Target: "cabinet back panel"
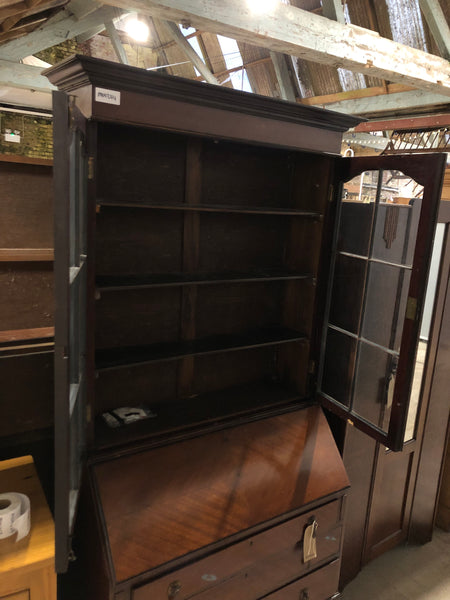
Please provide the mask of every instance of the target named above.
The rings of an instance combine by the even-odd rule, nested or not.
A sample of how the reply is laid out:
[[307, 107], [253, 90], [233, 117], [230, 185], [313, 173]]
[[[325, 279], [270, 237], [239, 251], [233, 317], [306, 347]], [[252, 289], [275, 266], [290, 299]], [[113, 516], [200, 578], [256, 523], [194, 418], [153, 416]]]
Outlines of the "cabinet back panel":
[[174, 341], [178, 340], [180, 321], [180, 288], [162, 288], [161, 289], [129, 290], [106, 293], [96, 302], [96, 317], [95, 321], [96, 333], [96, 348], [142, 345]]
[[53, 202], [52, 169], [48, 167], [0, 162], [0, 169], [1, 209], [0, 216], [0, 234], [1, 246], [5, 248], [53, 248]]
[[277, 375], [286, 387], [296, 390], [301, 397], [307, 396], [310, 391], [308, 388], [309, 354], [310, 350], [309, 344], [305, 342], [296, 344], [287, 344], [280, 346], [278, 353], [277, 368]]
[[335, 158], [332, 157], [301, 153], [295, 154], [295, 162], [293, 178], [292, 191], [294, 198], [293, 206], [305, 210], [312, 210], [324, 214], [331, 194], [330, 185], [333, 172]]
[[289, 220], [285, 217], [252, 215], [214, 214], [202, 214], [200, 227], [199, 256], [200, 271], [209, 272], [243, 271], [262, 270], [270, 268], [281, 268], [284, 263], [285, 246], [289, 227]]
[[53, 263], [37, 263], [26, 263], [0, 264], [0, 330], [10, 330], [48, 327], [53, 327], [53, 308], [54, 304], [53, 293]]
[[96, 271], [100, 275], [156, 274], [181, 271], [182, 263], [182, 248], [183, 216], [182, 212], [150, 211], [140, 209], [120, 208], [102, 208], [97, 218]]
[[177, 378], [178, 364], [174, 361], [152, 364], [138, 365], [132, 368], [127, 368], [102, 372], [96, 380], [95, 385], [95, 414], [100, 414], [105, 411], [124, 406], [136, 406], [141, 404], [152, 406], [176, 400]]
[[196, 357], [194, 367], [194, 379], [192, 389], [192, 394], [201, 394], [253, 382], [272, 379], [276, 374], [276, 364], [277, 350], [271, 347], [206, 356]]
[[312, 333], [312, 325], [316, 287], [313, 281], [309, 280], [289, 281], [284, 284], [283, 309], [283, 326], [304, 333], [307, 337], [311, 337]]
[[286, 262], [289, 269], [309, 273], [316, 275], [318, 270], [323, 227], [321, 222], [318, 220], [296, 218], [291, 220], [289, 231], [287, 234]]
[[138, 128], [100, 124], [98, 128], [98, 154], [102, 159], [98, 161], [97, 194], [103, 199], [135, 202], [141, 200], [182, 202], [184, 197], [186, 142], [184, 136]]
[[214, 142], [208, 141], [203, 143], [202, 160], [202, 201], [207, 204], [219, 204], [242, 206], [252, 206], [287, 207], [291, 206], [290, 197], [290, 182], [291, 163], [288, 152], [224, 142]]
[[201, 338], [211, 335], [234, 334], [259, 328], [281, 325], [281, 311], [283, 292], [283, 285], [278, 282], [270, 283], [259, 283], [212, 286], [200, 286], [197, 292], [196, 315], [196, 336]]

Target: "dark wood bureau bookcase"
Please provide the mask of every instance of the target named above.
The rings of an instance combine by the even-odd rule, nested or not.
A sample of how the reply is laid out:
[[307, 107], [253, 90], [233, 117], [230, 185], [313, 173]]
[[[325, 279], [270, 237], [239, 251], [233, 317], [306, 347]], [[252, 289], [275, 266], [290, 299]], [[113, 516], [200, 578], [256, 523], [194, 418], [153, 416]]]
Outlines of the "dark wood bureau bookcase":
[[[342, 132], [360, 122], [354, 118], [78, 56], [49, 69], [46, 76], [62, 91], [54, 93], [56, 229], [56, 489], [57, 568], [66, 570], [73, 536], [86, 598], [126, 600], [187, 599], [327, 599], [337, 596], [345, 494], [349, 484], [336, 444], [319, 402], [389, 446], [401, 448], [409, 399], [410, 371], [415, 356], [421, 303], [444, 161], [442, 156], [379, 158], [351, 161], [339, 157]], [[425, 187], [422, 200], [392, 216], [381, 193], [386, 185], [385, 170], [408, 172]], [[366, 340], [371, 321], [361, 316], [373, 303], [373, 290], [380, 278], [400, 291], [397, 309], [386, 309], [390, 340]], [[362, 410], [357, 403], [358, 382], [367, 371], [366, 344], [383, 354], [374, 358], [374, 378], [396, 383], [369, 400], [370, 410]], [[360, 179], [370, 201], [353, 205], [341, 192], [341, 183], [368, 171], [378, 174], [379, 184]], [[101, 415], [119, 407], [151, 409], [151, 417], [113, 429]], [[397, 222], [395, 254], [378, 255], [381, 220]], [[366, 235], [366, 250], [351, 248], [354, 242]], [[308, 543], [317, 545], [312, 557], [307, 557]], [[342, 282], [348, 281], [348, 298], [342, 292]]]

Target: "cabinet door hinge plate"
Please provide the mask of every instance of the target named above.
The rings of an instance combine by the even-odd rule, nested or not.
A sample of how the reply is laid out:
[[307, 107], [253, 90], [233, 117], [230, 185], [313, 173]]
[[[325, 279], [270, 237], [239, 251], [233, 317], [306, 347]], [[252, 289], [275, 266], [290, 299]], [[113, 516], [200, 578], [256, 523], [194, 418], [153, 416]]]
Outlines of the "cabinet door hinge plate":
[[417, 314], [417, 298], [412, 297], [408, 297], [406, 309], [406, 316], [405, 314], [406, 319], [415, 320], [416, 320]]

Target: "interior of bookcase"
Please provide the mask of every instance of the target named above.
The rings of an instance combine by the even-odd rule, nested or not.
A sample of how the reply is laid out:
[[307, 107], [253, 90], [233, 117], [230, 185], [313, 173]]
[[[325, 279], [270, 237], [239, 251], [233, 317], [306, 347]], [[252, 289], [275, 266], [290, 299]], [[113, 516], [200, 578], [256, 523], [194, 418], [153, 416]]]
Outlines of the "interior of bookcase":
[[[132, 438], [225, 421], [240, 416], [283, 409], [308, 398], [310, 391], [308, 376], [320, 253], [333, 159], [329, 157], [101, 122], [97, 124], [95, 259], [95, 350], [96, 369], [94, 403], [97, 427], [96, 442], [99, 446], [125, 442]], [[157, 416], [119, 429], [109, 429], [101, 417], [104, 412], [123, 406], [135, 407], [147, 405]]]

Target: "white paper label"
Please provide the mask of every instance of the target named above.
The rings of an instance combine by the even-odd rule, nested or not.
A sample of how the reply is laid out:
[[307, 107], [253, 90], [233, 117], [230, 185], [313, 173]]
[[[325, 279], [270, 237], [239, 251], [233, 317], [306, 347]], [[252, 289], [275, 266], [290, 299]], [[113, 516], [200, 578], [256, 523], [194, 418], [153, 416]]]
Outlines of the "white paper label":
[[95, 87], [95, 101], [109, 104], [120, 105], [120, 92], [118, 91]]

